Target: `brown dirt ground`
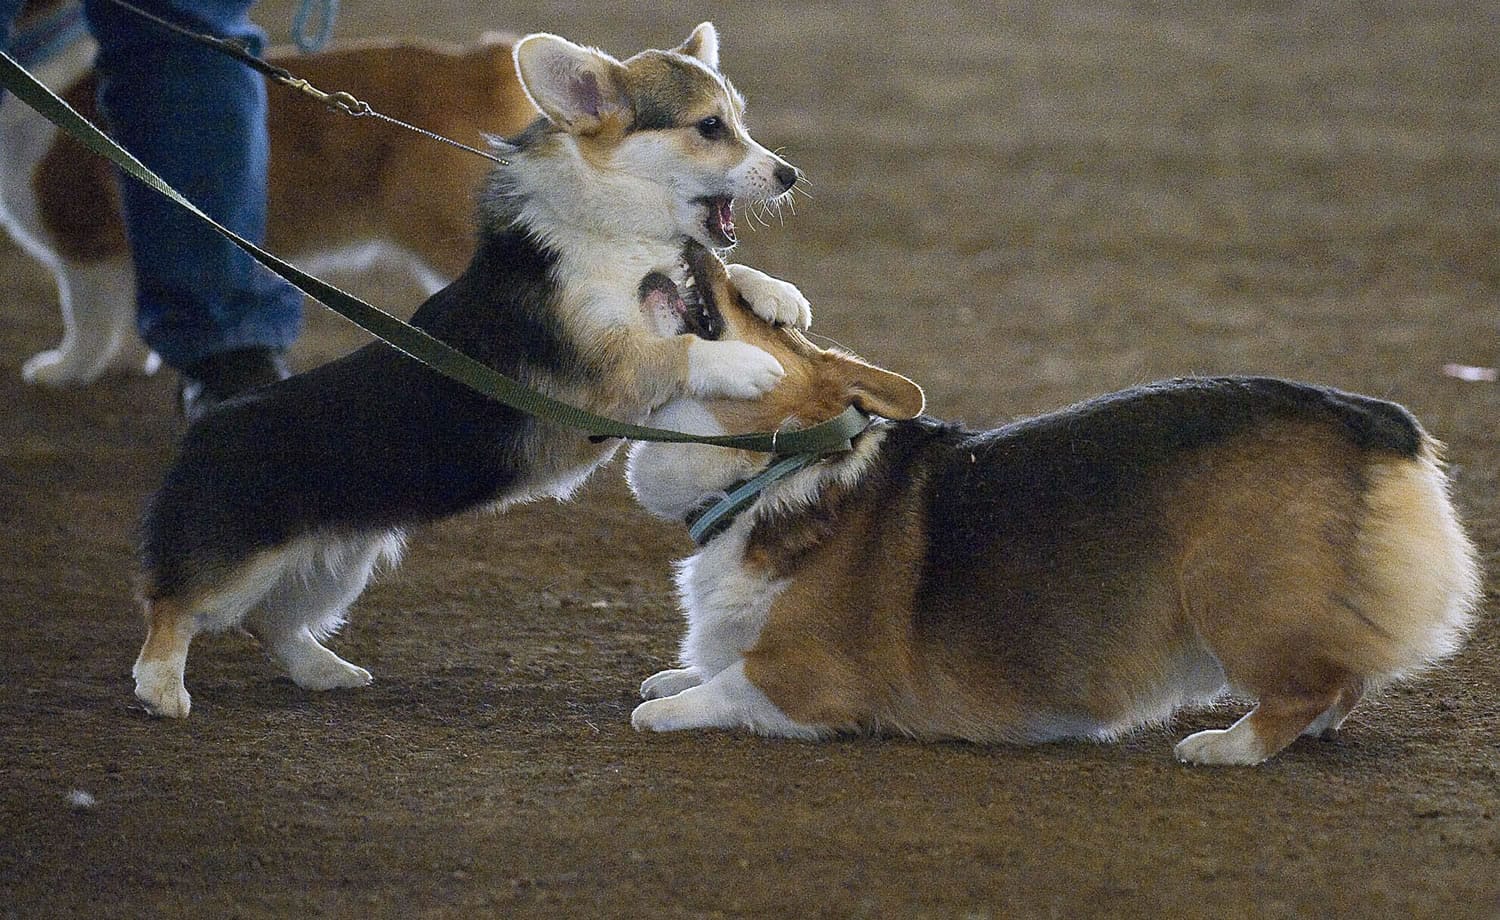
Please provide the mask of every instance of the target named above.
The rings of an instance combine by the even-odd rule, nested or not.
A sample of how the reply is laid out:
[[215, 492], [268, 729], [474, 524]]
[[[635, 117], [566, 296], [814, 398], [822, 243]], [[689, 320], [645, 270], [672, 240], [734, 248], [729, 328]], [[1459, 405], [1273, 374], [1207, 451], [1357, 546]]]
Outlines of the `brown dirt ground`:
[[[19, 384], [19, 363], [59, 334], [48, 277], [6, 243], [0, 255], [0, 495], [0, 631], [0, 912], [15, 916], [1249, 916], [1494, 917], [1500, 910], [1500, 640], [1492, 596], [1466, 649], [1437, 673], [1362, 705], [1337, 742], [1304, 741], [1257, 770], [1183, 769], [1169, 758], [1175, 737], [1232, 719], [1235, 708], [1193, 714], [1115, 745], [1063, 744], [1019, 750], [867, 739], [808, 745], [721, 734], [638, 737], [627, 725], [638, 680], [671, 661], [680, 626], [669, 589], [670, 561], [689, 547], [682, 533], [635, 510], [613, 467], [575, 502], [452, 521], [417, 535], [407, 565], [365, 594], [335, 648], [378, 675], [367, 691], [310, 696], [275, 674], [249, 639], [200, 639], [189, 666], [194, 715], [181, 725], [153, 721], [132, 705], [128, 672], [142, 631], [130, 602], [130, 530], [178, 432], [168, 378], [112, 381], [84, 392], [42, 393]], [[1500, 386], [1445, 378], [1443, 363], [1497, 364], [1500, 215], [1500, 6], [1494, 3], [1024, 3], [999, 12], [923, 4], [663, 3], [605, 12], [530, 2], [484, 8], [447, 3], [345, 5], [341, 36], [405, 33], [465, 39], [485, 27], [552, 30], [621, 53], [674, 41], [699, 19], [715, 16], [724, 34], [724, 66], [750, 98], [756, 133], [807, 170], [815, 198], [782, 226], [750, 235], [739, 258], [799, 282], [815, 303], [818, 330], [922, 381], [935, 412], [982, 425], [1147, 379], [1191, 372], [1258, 372], [1309, 379], [1402, 400], [1450, 445], [1459, 499], [1487, 562], [1496, 557]], [[312, 363], [356, 341], [334, 321], [314, 315], [300, 361]], [[399, 310], [412, 299], [378, 278], [360, 288]], [[260, 19], [285, 36], [291, 2], [266, 3]], [[64, 795], [75, 787], [98, 797], [94, 808], [70, 811]]]

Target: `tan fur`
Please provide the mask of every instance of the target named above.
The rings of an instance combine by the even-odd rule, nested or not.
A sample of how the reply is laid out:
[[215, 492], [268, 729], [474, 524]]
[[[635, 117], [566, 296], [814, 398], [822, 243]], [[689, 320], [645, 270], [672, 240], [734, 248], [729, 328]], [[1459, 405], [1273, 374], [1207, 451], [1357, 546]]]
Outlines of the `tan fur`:
[[[1187, 461], [1147, 480], [1134, 532], [1051, 536], [1080, 572], [1101, 572], [1098, 586], [1058, 571], [996, 573], [997, 584], [1019, 585], [1043, 595], [1066, 589], [1071, 600], [1047, 607], [1059, 621], [1009, 623], [1002, 609], [983, 625], [921, 609], [919, 595], [931, 532], [920, 463], [898, 474], [864, 471], [858, 490], [832, 471], [861, 461], [831, 459], [811, 509], [757, 511], [738, 565], [769, 583], [785, 581], [754, 644], [743, 652], [744, 676], [777, 710], [746, 723], [800, 735], [863, 729], [984, 741], [1028, 742], [1080, 736], [1107, 738], [1230, 690], [1257, 700], [1252, 712], [1227, 731], [1197, 733], [1178, 745], [1178, 758], [1199, 763], [1258, 763], [1305, 734], [1331, 735], [1365, 694], [1455, 651], [1480, 591], [1476, 557], [1450, 503], [1435, 441], [1427, 438], [1416, 458], [1358, 447], [1335, 425], [1268, 417], [1242, 432], [1183, 455]], [[911, 408], [874, 368], [757, 321], [726, 287], [719, 289], [730, 336], [752, 341], [776, 355], [787, 372], [780, 386], [756, 402], [714, 402], [713, 413], [728, 431], [831, 418], [867, 386], [897, 394], [892, 418]], [[686, 706], [649, 712], [646, 702], [638, 726], [692, 727]], [[703, 724], [724, 725], [722, 713]]]
[[[333, 112], [311, 99], [275, 85], [269, 87], [268, 129], [271, 142], [267, 242], [275, 251], [304, 251], [369, 239], [389, 239], [422, 256], [431, 268], [449, 279], [462, 271], [473, 249], [473, 194], [491, 164], [480, 157], [369, 118], [357, 119]], [[537, 116], [514, 72], [511, 36], [491, 32], [471, 46], [405, 41], [370, 41], [306, 57], [282, 48], [268, 58], [327, 92], [348, 91], [382, 113], [483, 149], [485, 134], [508, 136], [520, 131]], [[45, 225], [65, 256], [92, 261], [123, 254], [126, 248], [111, 165], [61, 134], [38, 167], [34, 180]], [[67, 100], [89, 118], [98, 119], [92, 73], [64, 93]]]

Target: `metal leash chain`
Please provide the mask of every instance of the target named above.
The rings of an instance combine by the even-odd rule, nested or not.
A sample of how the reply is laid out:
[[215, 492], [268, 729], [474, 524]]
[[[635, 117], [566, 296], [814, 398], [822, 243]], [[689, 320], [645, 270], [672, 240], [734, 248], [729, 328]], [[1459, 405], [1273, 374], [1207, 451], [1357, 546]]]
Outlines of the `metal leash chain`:
[[303, 78], [297, 77], [288, 71], [250, 53], [238, 42], [191, 30], [139, 8], [124, 0], [109, 0], [114, 4], [163, 28], [223, 53], [254, 69], [280, 85], [293, 89], [316, 100], [329, 108], [353, 117], [371, 117], [482, 157], [503, 166], [511, 166], [510, 161], [482, 150], [378, 112], [366, 103], [347, 92], [339, 91], [331, 93], [322, 91]]

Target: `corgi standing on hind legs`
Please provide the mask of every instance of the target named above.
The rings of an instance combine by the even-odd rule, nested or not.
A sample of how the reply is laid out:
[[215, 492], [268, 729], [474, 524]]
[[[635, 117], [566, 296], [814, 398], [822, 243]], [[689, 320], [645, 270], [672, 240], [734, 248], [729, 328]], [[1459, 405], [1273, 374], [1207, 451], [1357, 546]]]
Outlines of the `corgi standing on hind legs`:
[[[189, 645], [196, 633], [244, 625], [302, 688], [326, 689], [367, 684], [371, 675], [323, 646], [381, 561], [394, 562], [409, 529], [459, 513], [549, 496], [565, 499], [619, 447], [505, 408], [377, 341], [339, 360], [224, 403], [188, 428], [176, 460], [148, 506], [142, 528], [142, 595], [148, 635], [135, 666], [136, 695], [155, 715], [184, 717], [191, 705], [183, 680]], [[478, 247], [464, 273], [418, 308], [412, 323], [475, 358], [562, 401], [620, 420], [641, 421], [655, 408], [680, 395], [750, 398], [766, 392], [784, 373], [776, 359], [755, 345], [662, 333], [637, 300], [640, 278], [664, 265], [685, 288], [692, 274], [681, 253], [685, 237], [718, 249], [734, 242], [733, 204], [771, 202], [791, 192], [799, 174], [745, 133], [742, 99], [718, 70], [718, 33], [706, 22], [675, 50], [647, 50], [623, 62], [548, 34], [529, 35], [514, 46], [518, 77], [543, 117], [498, 149], [504, 158], [481, 197]], [[773, 321], [806, 324], [807, 304], [793, 287], [741, 266], [732, 273], [760, 314]]]

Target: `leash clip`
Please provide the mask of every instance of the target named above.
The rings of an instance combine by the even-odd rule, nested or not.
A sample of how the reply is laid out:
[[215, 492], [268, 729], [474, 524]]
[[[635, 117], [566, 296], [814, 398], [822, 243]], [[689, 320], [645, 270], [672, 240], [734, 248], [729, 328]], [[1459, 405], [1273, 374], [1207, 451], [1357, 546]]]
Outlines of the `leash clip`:
[[327, 93], [317, 88], [304, 78], [293, 77], [289, 74], [280, 81], [286, 86], [311, 97], [331, 109], [356, 117], [372, 114], [371, 107], [348, 92], [342, 91]]
[[359, 117], [371, 114], [372, 110], [367, 103], [358, 99], [348, 92], [340, 91], [327, 96], [325, 104], [348, 115]]

